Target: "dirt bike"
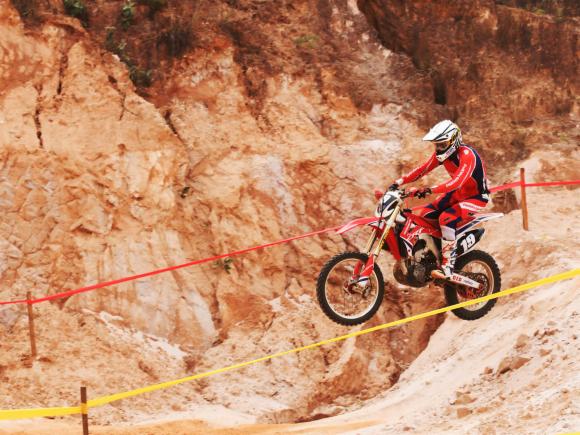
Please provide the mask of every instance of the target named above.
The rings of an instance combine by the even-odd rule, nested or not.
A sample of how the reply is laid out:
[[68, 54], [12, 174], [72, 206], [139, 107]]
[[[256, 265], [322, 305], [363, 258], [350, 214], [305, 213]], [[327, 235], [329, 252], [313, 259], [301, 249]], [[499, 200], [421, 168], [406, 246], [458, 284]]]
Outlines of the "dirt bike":
[[[394, 278], [401, 284], [414, 287], [423, 287], [432, 282], [443, 288], [446, 302], [450, 305], [498, 292], [501, 286], [500, 270], [492, 256], [480, 250], [473, 249], [480, 240], [485, 230], [475, 227], [486, 221], [501, 217], [503, 213], [474, 213], [457, 230], [457, 254], [454, 273], [448, 278], [438, 269], [441, 261], [441, 231], [438, 225], [413, 213], [410, 209], [404, 208], [404, 199], [415, 194], [401, 189], [386, 191], [379, 202], [374, 217], [353, 220], [336, 231], [343, 234], [365, 224], [373, 228], [364, 252], [344, 252], [335, 256], [324, 265], [317, 280], [317, 297], [322, 310], [332, 320], [343, 325], [356, 325], [367, 321], [377, 312], [384, 298], [385, 287], [383, 275], [376, 261], [382, 250], [389, 251], [396, 261], [393, 271]], [[497, 300], [493, 299], [484, 302], [453, 310], [454, 314], [465, 321], [479, 319], [489, 312]]]

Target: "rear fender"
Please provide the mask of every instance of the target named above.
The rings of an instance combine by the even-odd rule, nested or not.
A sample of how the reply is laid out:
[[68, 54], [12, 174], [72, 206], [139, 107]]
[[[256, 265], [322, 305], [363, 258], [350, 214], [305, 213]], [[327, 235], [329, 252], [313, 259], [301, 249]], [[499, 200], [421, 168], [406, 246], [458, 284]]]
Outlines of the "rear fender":
[[335, 231], [339, 234], [342, 234], [362, 225], [367, 225], [378, 221], [380, 219], [377, 217], [371, 217], [369, 218], [362, 218], [356, 219], [344, 225], [337, 230]]
[[461, 236], [469, 230], [477, 226], [486, 221], [499, 218], [505, 215], [502, 213], [479, 213], [475, 215], [474, 219], [469, 221], [463, 226], [457, 229], [457, 236]]

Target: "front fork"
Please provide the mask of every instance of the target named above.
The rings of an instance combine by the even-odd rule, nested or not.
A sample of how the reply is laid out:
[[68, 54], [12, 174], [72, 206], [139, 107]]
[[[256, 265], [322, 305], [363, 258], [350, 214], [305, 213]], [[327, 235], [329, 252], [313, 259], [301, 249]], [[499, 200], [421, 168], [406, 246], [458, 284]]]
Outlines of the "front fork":
[[[374, 269], [375, 261], [381, 251], [386, 239], [395, 223], [395, 221], [400, 212], [400, 204], [398, 204], [391, 215], [378, 239], [378, 243], [373, 251], [373, 246], [377, 239], [377, 235], [379, 231], [377, 228], [374, 229], [365, 249], [365, 252], [368, 257], [366, 264], [359, 262], [355, 267], [352, 279], [360, 285], [365, 286], [368, 284], [370, 275], [371, 275]], [[380, 226], [380, 220], [376, 223]]]

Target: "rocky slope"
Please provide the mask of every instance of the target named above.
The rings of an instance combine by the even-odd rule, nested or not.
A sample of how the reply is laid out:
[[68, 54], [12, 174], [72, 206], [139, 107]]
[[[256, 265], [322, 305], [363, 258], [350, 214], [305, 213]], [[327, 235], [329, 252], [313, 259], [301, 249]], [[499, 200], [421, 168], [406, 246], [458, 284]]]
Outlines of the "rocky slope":
[[[7, 2], [2, 4], [2, 150], [2, 186], [5, 211], [1, 231], [4, 260], [2, 299], [20, 298], [29, 288], [39, 296], [242, 248], [342, 222], [373, 206], [368, 194], [380, 174], [399, 171], [388, 159], [408, 140], [402, 131], [417, 131], [413, 123], [399, 118], [401, 105], [377, 105], [368, 117], [360, 115], [351, 99], [311, 81], [283, 73], [269, 78], [258, 116], [255, 104], [249, 104], [244, 67], [238, 63], [238, 47], [223, 35], [206, 49], [197, 49], [172, 66], [172, 79], [164, 82], [155, 105], [138, 95], [122, 62], [104, 49], [76, 20], [46, 11], [38, 23], [23, 23]], [[312, 300], [313, 278], [329, 254], [345, 249], [340, 237], [310, 239], [246, 256], [125, 284], [37, 308], [40, 360], [26, 361], [26, 325], [22, 306], [2, 309], [2, 331], [11, 340], [2, 344], [3, 407], [52, 405], [75, 400], [79, 380], [86, 383], [93, 395], [106, 394], [188, 374], [277, 349], [285, 349], [339, 333], [342, 329], [326, 322]], [[418, 354], [439, 322], [435, 318], [403, 334], [410, 344], [404, 351], [390, 347], [386, 334], [380, 353], [373, 341], [360, 341], [361, 354], [340, 346], [289, 362], [285, 371], [272, 367], [266, 383], [252, 394], [270, 404], [255, 411], [264, 419], [280, 421], [302, 419], [323, 412], [317, 408], [342, 396], [344, 404], [352, 403], [358, 387], [328, 388], [342, 375], [374, 358], [386, 373], [378, 378], [368, 370], [357, 382], [373, 381], [366, 398], [394, 382], [403, 368]], [[175, 403], [237, 403], [239, 393], [226, 379], [182, 388]], [[440, 304], [440, 296], [399, 295], [395, 306], [383, 310], [377, 321], [398, 317], [412, 308]], [[307, 369], [311, 372], [299, 392], [287, 392], [281, 387]], [[412, 67], [407, 59], [394, 55], [381, 66], [386, 71]], [[127, 418], [124, 408], [102, 411], [103, 422]], [[382, 59], [389, 53], [375, 43], [367, 42], [372, 59]], [[166, 340], [175, 346], [155, 357], [157, 343]], [[87, 368], [80, 373], [66, 368], [80, 357]], [[147, 412], [162, 411], [149, 397], [141, 402]], [[335, 124], [333, 142], [321, 133]], [[29, 382], [31, 364], [39, 378]], [[357, 178], [360, 166], [367, 174]], [[323, 114], [337, 120], [322, 121]]]
[[[85, 25], [66, 15], [60, 2], [39, 3], [23, 20], [10, 2], [0, 0], [0, 162], [3, 213], [0, 225], [2, 280], [0, 299], [22, 298], [28, 289], [38, 296], [180, 263], [334, 225], [367, 213], [372, 208], [371, 187], [385, 184], [426, 156], [421, 134], [436, 118], [452, 117], [465, 127], [465, 137], [482, 149], [494, 185], [511, 178], [519, 159], [548, 144], [551, 154], [536, 153], [530, 167], [548, 169], [575, 149], [578, 138], [577, 17], [544, 15], [483, 1], [449, 7], [400, 9], [399, 3], [339, 1], [281, 2], [275, 6], [256, 1], [205, 2], [203, 10], [175, 4], [150, 18], [144, 5], [135, 5], [135, 23], [123, 30], [117, 21], [122, 2], [93, 2]], [[93, 397], [179, 377], [340, 334], [345, 331], [326, 320], [312, 299], [316, 271], [330, 255], [345, 249], [345, 241], [336, 236], [322, 236], [215, 263], [108, 288], [37, 307], [40, 359], [27, 360], [27, 331], [22, 307], [0, 309], [1, 352], [1, 408], [74, 404], [79, 383], [86, 383]], [[243, 380], [237, 373], [143, 397], [94, 411], [97, 423], [135, 419], [135, 408], [147, 415], [207, 406], [228, 407], [266, 421], [298, 421], [336, 414], [392, 385], [422, 350], [443, 319], [433, 319], [408, 327], [245, 371]], [[443, 304], [439, 294], [393, 288], [393, 297], [373, 322], [383, 322]], [[190, 18], [194, 39], [177, 58], [163, 28], [175, 29], [178, 16]], [[574, 165], [568, 165], [553, 178], [574, 176]], [[151, 87], [136, 78], [153, 69]], [[81, 360], [86, 370], [70, 370]], [[438, 26], [428, 31], [434, 16]]]
[[[490, 313], [479, 321], [465, 322], [448, 313], [444, 322], [431, 337], [428, 346], [400, 377], [396, 385], [369, 401], [361, 401], [349, 407], [350, 411], [339, 416], [306, 423], [277, 425], [251, 424], [251, 418], [224, 410], [210, 412], [202, 407], [182, 412], [176, 412], [134, 425], [121, 425], [116, 428], [93, 426], [94, 433], [131, 434], [143, 433], [168, 434], [186, 434], [195, 431], [212, 434], [279, 434], [286, 433], [309, 434], [357, 434], [434, 433], [457, 434], [465, 433], [490, 434], [519, 433], [534, 434], [575, 432], [580, 425], [580, 410], [577, 399], [580, 394], [577, 372], [579, 353], [577, 326], [580, 309], [577, 297], [578, 278], [548, 285], [501, 299]], [[570, 216], [570, 203], [578, 192], [553, 188], [545, 191], [533, 190], [529, 192], [531, 207], [530, 233], [521, 230], [521, 213], [515, 212], [487, 225], [488, 237], [481, 242], [484, 249], [494, 254], [499, 261], [505, 288], [565, 271], [580, 266], [574, 252], [573, 230], [560, 225], [549, 225], [556, 219], [572, 219], [571, 224], [578, 225], [578, 217]], [[72, 434], [78, 432], [78, 425], [53, 422], [44, 424], [36, 421], [0, 425], [11, 430], [7, 433], [53, 433]], [[543, 209], [537, 205], [548, 202], [552, 204], [551, 209]]]

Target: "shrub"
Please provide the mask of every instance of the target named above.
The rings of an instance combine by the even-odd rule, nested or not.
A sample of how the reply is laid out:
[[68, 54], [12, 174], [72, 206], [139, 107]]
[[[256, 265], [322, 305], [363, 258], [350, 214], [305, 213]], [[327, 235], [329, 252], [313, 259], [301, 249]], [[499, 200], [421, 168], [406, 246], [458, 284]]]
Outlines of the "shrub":
[[121, 41], [123, 42], [118, 43], [114, 49], [113, 52], [118, 55], [121, 61], [129, 65], [130, 61], [130, 60], [126, 52], [126, 48], [127, 44], [125, 41]]
[[175, 20], [170, 25], [169, 29], [159, 35], [157, 41], [158, 45], [164, 45], [167, 50], [167, 54], [172, 57], [181, 57], [193, 44], [194, 34], [191, 27], [191, 22], [188, 20]]
[[231, 268], [232, 270], [233, 259], [229, 257], [224, 258], [226, 259], [220, 259], [214, 262], [214, 267], [223, 268], [229, 275]]
[[152, 70], [140, 68], [131, 58], [127, 52], [127, 45], [126, 41], [117, 42], [115, 38], [115, 27], [108, 27], [105, 40], [105, 48], [119, 57], [120, 60], [127, 65], [129, 72], [129, 76], [133, 83], [138, 87], [149, 87], [152, 83]]
[[86, 27], [88, 24], [89, 19], [88, 10], [83, 0], [63, 0], [64, 9], [66, 14], [71, 16], [80, 20], [82, 24]]
[[114, 38], [114, 33], [107, 33], [107, 38], [105, 44], [105, 46], [108, 50], [117, 55], [122, 62], [127, 64], [131, 63], [130, 59], [126, 51], [127, 44], [124, 40], [120, 42], [116, 42]]
[[138, 87], [147, 87], [151, 86], [152, 82], [152, 71], [149, 69], [145, 70], [136, 65], [130, 63], [128, 64], [129, 70], [129, 76], [133, 83]]
[[122, 29], [126, 30], [134, 23], [135, 13], [135, 4], [131, 1], [126, 1], [121, 10], [120, 18]]
[[167, 6], [167, 0], [139, 0], [139, 3], [148, 6], [149, 10], [149, 18], [153, 18], [155, 14]]
[[312, 49], [312, 48], [316, 48], [318, 44], [318, 36], [314, 35], [303, 35], [295, 39], [294, 42], [297, 47], [304, 47]]
[[36, 0], [12, 0], [13, 5], [16, 9], [21, 17], [21, 18], [26, 19], [36, 18]]
[[117, 45], [115, 39], [115, 32], [116, 28], [114, 27], [107, 27], [106, 29], [105, 46], [106, 50], [107, 50], [116, 54], [115, 52]]

